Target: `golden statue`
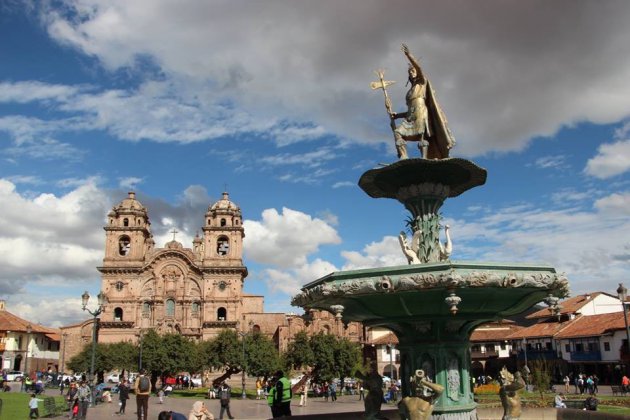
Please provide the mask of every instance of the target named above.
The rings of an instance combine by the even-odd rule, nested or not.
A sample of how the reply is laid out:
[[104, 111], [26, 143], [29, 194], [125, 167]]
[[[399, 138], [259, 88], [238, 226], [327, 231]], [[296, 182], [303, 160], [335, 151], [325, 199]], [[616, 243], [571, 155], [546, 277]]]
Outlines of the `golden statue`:
[[[407, 111], [402, 113], [393, 112], [390, 99], [387, 94], [386, 87], [394, 83], [393, 81], [385, 81], [383, 71], [376, 72], [380, 80], [371, 84], [372, 89], [382, 89], [385, 96], [385, 105], [390, 118], [390, 125], [394, 133], [396, 149], [399, 158], [404, 159], [408, 158], [406, 146], [406, 141], [417, 141], [422, 154], [422, 158], [429, 159], [444, 159], [449, 157], [449, 151], [455, 144], [455, 140], [448, 126], [447, 120], [436, 99], [430, 82], [423, 72], [418, 60], [413, 56], [406, 45], [402, 43], [402, 50], [409, 61], [408, 80], [411, 86], [406, 95]], [[402, 122], [396, 127], [395, 120], [403, 118]]]
[[440, 397], [444, 390], [443, 386], [431, 382], [427, 379], [423, 370], [419, 369], [415, 373], [410, 379], [411, 392], [413, 396], [409, 397], [404, 397], [398, 405], [401, 418], [409, 420], [426, 420], [430, 418], [434, 407], [434, 402]]
[[521, 376], [520, 372], [516, 372], [513, 376], [504, 366], [499, 375], [500, 389], [499, 394], [504, 410], [502, 420], [519, 420], [522, 411], [519, 390], [524, 388], [525, 384]]

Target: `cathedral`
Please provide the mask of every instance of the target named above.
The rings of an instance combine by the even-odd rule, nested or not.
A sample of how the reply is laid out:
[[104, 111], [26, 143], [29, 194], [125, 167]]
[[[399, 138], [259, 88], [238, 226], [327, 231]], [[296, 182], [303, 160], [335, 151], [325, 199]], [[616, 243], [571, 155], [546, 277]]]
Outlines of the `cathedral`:
[[[259, 332], [270, 337], [281, 351], [286, 349], [291, 339], [299, 332], [305, 330], [310, 334], [323, 332], [345, 337], [353, 341], [364, 343], [366, 333], [360, 323], [344, 323], [329, 312], [313, 311], [303, 315], [264, 312], [264, 297], [245, 293], [243, 289], [248, 272], [242, 258], [244, 233], [241, 210], [224, 191], [221, 199], [209, 206], [202, 223], [201, 235], [196, 235], [189, 249], [175, 239], [177, 231], [173, 230], [173, 239], [161, 248], [157, 248], [151, 232], [148, 210], [137, 199], [133, 191], [107, 214], [103, 264], [97, 268], [101, 275], [101, 290], [106, 299], [98, 324], [98, 341], [104, 343], [126, 341], [137, 342], [145, 331], [153, 329], [160, 333], [177, 333], [195, 340], [207, 340], [216, 336], [220, 330], [228, 328], [241, 332]], [[81, 351], [85, 344], [91, 342], [93, 318], [78, 324], [62, 327], [63, 336], [61, 353], [68, 358]]]

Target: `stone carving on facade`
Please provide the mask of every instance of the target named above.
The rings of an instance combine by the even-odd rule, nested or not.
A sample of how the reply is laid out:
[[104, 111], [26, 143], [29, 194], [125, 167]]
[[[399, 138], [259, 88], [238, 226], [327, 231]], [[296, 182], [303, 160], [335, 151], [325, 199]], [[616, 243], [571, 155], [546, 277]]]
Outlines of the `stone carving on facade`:
[[459, 362], [456, 357], [451, 357], [448, 362], [447, 381], [447, 394], [450, 399], [454, 401], [459, 401], [459, 391], [461, 383], [460, 381]]
[[178, 284], [183, 275], [180, 269], [174, 265], [170, 265], [161, 270], [160, 274], [162, 279], [164, 283], [164, 287], [166, 292], [175, 291]]
[[398, 405], [401, 418], [409, 420], [426, 420], [430, 418], [433, 411], [434, 403], [443, 394], [444, 387], [429, 380], [422, 369], [418, 369], [410, 379], [411, 396], [404, 397]]

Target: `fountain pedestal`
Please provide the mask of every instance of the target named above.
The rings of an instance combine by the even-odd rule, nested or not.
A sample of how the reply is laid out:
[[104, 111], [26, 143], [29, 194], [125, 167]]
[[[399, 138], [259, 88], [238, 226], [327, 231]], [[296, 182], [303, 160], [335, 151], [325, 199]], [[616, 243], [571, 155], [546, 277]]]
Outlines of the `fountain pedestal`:
[[345, 322], [358, 321], [369, 327], [386, 327], [398, 336], [401, 358], [401, 372], [403, 396], [411, 396], [410, 378], [417, 369], [423, 369], [431, 380], [444, 387], [444, 392], [435, 400], [432, 419], [476, 420], [476, 410], [470, 378], [470, 335], [476, 326], [489, 321], [495, 321], [515, 315], [546, 299], [552, 303], [568, 295], [568, 280], [551, 267], [538, 265], [450, 261], [439, 240], [439, 210], [447, 198], [456, 197], [471, 188], [485, 184], [486, 171], [467, 159], [448, 158], [440, 160], [404, 159], [387, 166], [365, 172], [358, 183], [370, 197], [397, 199], [412, 214], [406, 223], [413, 234], [412, 245], [400, 241], [411, 265], [332, 273], [304, 286], [301, 293], [293, 298], [292, 304], [307, 309], [321, 309], [334, 313]]

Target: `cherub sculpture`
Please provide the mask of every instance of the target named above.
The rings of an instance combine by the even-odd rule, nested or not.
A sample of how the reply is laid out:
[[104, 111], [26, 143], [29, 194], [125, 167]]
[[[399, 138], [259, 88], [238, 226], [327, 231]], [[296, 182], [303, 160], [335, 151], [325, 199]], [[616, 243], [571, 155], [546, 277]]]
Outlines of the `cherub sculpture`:
[[410, 384], [412, 396], [404, 397], [398, 405], [401, 418], [409, 420], [426, 420], [430, 418], [433, 410], [435, 401], [440, 397], [444, 390], [444, 386], [430, 382], [421, 368], [414, 373], [416, 374], [410, 378]]
[[522, 412], [519, 390], [524, 388], [525, 384], [521, 376], [520, 372], [516, 372], [513, 376], [504, 366], [499, 374], [499, 378], [500, 386], [499, 395], [503, 406], [504, 412], [502, 420], [519, 420]]

